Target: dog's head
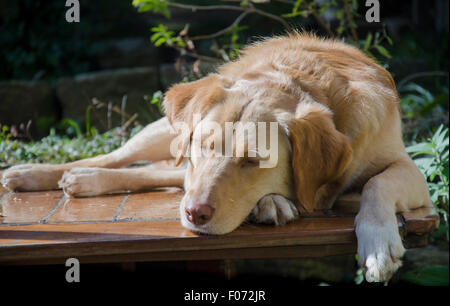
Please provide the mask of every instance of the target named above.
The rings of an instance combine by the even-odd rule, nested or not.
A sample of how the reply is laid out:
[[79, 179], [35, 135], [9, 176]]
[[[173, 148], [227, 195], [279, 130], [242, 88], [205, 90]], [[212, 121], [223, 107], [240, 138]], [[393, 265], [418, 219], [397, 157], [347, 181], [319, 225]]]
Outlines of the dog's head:
[[230, 232], [239, 226], [246, 218], [261, 198], [269, 194], [278, 194], [295, 201], [300, 212], [314, 210], [317, 201], [316, 194], [327, 184], [334, 181], [342, 175], [350, 162], [352, 153], [348, 139], [335, 128], [330, 109], [314, 101], [308, 93], [302, 93], [300, 100], [268, 83], [256, 83], [245, 79], [235, 82], [214, 73], [198, 81], [174, 86], [166, 94], [164, 104], [167, 115], [174, 129], [184, 128], [174, 142], [172, 147], [178, 164], [184, 159], [188, 160], [185, 182], [185, 194], [180, 206], [180, 213], [183, 226], [194, 231], [209, 234], [222, 234]]

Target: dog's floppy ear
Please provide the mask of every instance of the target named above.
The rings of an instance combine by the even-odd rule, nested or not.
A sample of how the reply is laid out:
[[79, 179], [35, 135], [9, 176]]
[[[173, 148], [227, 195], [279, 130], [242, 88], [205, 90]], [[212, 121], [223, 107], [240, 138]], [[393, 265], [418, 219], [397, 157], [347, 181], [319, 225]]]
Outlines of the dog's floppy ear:
[[210, 74], [210, 75], [194, 82], [177, 84], [173, 86], [166, 92], [163, 104], [166, 115], [172, 125], [175, 122], [180, 121], [188, 123], [192, 123], [192, 118], [195, 113], [203, 115], [212, 105], [220, 100], [225, 93], [223, 86], [224, 81], [223, 78], [216, 74]]
[[[208, 76], [193, 82], [182, 84], [178, 84], [172, 87], [166, 92], [163, 104], [166, 115], [173, 126], [176, 122], [182, 122], [186, 124], [189, 130], [187, 135], [191, 136], [195, 127], [193, 120], [196, 114], [203, 118], [210, 107], [223, 99], [225, 94], [224, 84], [225, 86], [227, 81], [222, 77], [216, 74], [210, 74]], [[189, 148], [190, 139], [183, 139], [180, 149], [176, 157], [176, 165], [180, 164], [183, 159], [183, 156]]]
[[332, 112], [326, 107], [318, 103], [314, 102], [312, 103], [300, 103], [297, 108], [294, 119], [289, 121], [288, 126], [290, 139], [292, 146], [292, 165], [297, 197], [300, 204], [300, 210], [311, 212], [317, 207], [317, 201], [321, 199], [318, 195], [319, 189], [326, 184], [332, 183], [338, 180], [343, 174], [347, 168], [352, 158], [352, 150], [348, 138], [337, 130], [332, 119]]

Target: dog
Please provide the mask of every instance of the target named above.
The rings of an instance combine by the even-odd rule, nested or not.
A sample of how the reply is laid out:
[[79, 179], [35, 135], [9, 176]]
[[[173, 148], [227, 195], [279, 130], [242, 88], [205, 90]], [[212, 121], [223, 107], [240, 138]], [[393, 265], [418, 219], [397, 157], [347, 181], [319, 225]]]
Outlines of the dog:
[[[333, 40], [326, 40], [307, 33], [295, 33], [289, 35], [262, 40], [243, 49], [239, 58], [220, 67], [217, 72], [193, 82], [175, 85], [166, 92], [163, 102], [166, 116], [146, 127], [123, 146], [112, 153], [61, 165], [30, 164], [14, 166], [4, 173], [2, 180], [3, 186], [12, 191], [32, 191], [62, 188], [67, 195], [84, 197], [95, 196], [118, 191], [135, 191], [168, 186], [184, 187], [185, 194], [180, 204], [181, 224], [194, 232], [209, 234], [225, 234], [234, 230], [247, 219], [257, 222], [282, 225], [295, 219], [303, 213], [330, 209], [337, 197], [348, 190], [361, 192], [361, 207], [355, 219], [359, 264], [364, 267], [367, 281], [387, 281], [401, 265], [401, 259], [405, 251], [398, 230], [396, 213], [422, 207], [432, 207], [425, 179], [406, 152], [402, 138], [400, 100], [393, 79], [387, 71], [355, 47]], [[260, 162], [266, 159], [258, 150], [250, 150], [249, 142], [257, 137], [256, 133], [244, 132], [241, 156], [209, 156], [190, 154], [198, 147], [212, 150], [224, 141], [219, 139], [222, 133], [207, 134], [199, 125], [213, 121], [222, 128], [228, 122], [235, 123], [276, 122], [280, 128], [270, 138], [276, 139], [277, 153], [276, 164], [271, 167], [260, 167]], [[122, 168], [130, 163], [141, 160], [153, 162], [175, 158], [177, 168]], [[176, 123], [183, 123], [189, 132], [180, 135], [173, 133]], [[192, 140], [198, 133], [203, 136], [196, 145]], [[202, 119], [194, 121], [196, 113]], [[170, 145], [178, 138], [178, 145]]]

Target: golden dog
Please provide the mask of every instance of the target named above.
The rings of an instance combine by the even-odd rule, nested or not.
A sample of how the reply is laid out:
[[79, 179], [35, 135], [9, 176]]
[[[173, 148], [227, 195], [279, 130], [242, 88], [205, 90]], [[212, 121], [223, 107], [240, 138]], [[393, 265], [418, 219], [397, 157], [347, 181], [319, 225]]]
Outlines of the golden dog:
[[[62, 165], [23, 165], [13, 167], [4, 173], [2, 181], [6, 188], [16, 191], [55, 189], [59, 186], [70, 196], [93, 196], [123, 190], [133, 191], [166, 186], [185, 186], [185, 195], [180, 205], [182, 226], [198, 232], [212, 234], [224, 234], [234, 230], [247, 218], [255, 221], [281, 225], [306, 212], [331, 208], [337, 196], [348, 190], [361, 191], [361, 208], [355, 220], [360, 265], [366, 269], [366, 276], [369, 281], [387, 281], [401, 264], [404, 249], [397, 227], [396, 212], [432, 205], [424, 177], [406, 153], [402, 139], [399, 99], [393, 79], [389, 73], [354, 47], [336, 41], [320, 39], [312, 35], [296, 33], [288, 36], [268, 39], [244, 48], [239, 59], [221, 67], [217, 73], [191, 83], [175, 85], [166, 94], [164, 102], [167, 117], [151, 124], [117, 150], [109, 154]], [[276, 122], [281, 128], [276, 132], [277, 164], [268, 168], [259, 167], [257, 163], [266, 158], [257, 152], [251, 156], [248, 144], [258, 133], [248, 133], [244, 137], [243, 154], [239, 156], [196, 156], [190, 153], [198, 146], [211, 149], [223, 142], [221, 133], [207, 134], [194, 119], [195, 114], [201, 115], [200, 123], [213, 122], [223, 126], [227, 123]], [[181, 140], [176, 158], [179, 164], [187, 154], [191, 156], [185, 166], [173, 169], [139, 168], [119, 168], [138, 160], [158, 161], [173, 158], [170, 147], [176, 137], [171, 128], [178, 122], [183, 122], [190, 130]], [[191, 140], [196, 133], [203, 136], [196, 146]]]

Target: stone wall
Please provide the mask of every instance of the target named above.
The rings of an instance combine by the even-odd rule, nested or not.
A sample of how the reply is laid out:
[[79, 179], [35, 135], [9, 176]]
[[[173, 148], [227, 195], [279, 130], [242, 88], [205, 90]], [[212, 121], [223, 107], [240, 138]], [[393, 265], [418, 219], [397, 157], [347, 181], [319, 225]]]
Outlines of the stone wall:
[[[4, 81], [0, 82], [0, 124], [13, 125], [27, 124], [32, 119], [31, 133], [35, 138], [44, 136], [48, 131], [49, 123], [56, 123], [65, 118], [71, 118], [83, 124], [88, 106], [92, 104], [92, 99], [96, 98], [100, 101], [121, 108], [124, 96], [126, 96], [126, 105], [125, 112], [130, 115], [137, 113], [139, 122], [143, 124], [155, 119], [155, 108], [143, 97], [147, 95], [151, 97], [154, 92], [160, 90], [164, 91], [173, 84], [180, 82], [182, 77], [173, 64], [163, 64], [152, 66], [106, 70], [77, 75], [73, 77], [59, 79], [54, 85], [44, 82]], [[107, 130], [107, 107], [100, 110], [93, 109], [91, 118], [92, 124], [102, 131]], [[120, 115], [112, 112], [110, 123], [112, 127], [119, 125], [122, 119]], [[214, 66], [202, 64], [200, 68], [201, 73], [206, 74], [214, 70]]]

